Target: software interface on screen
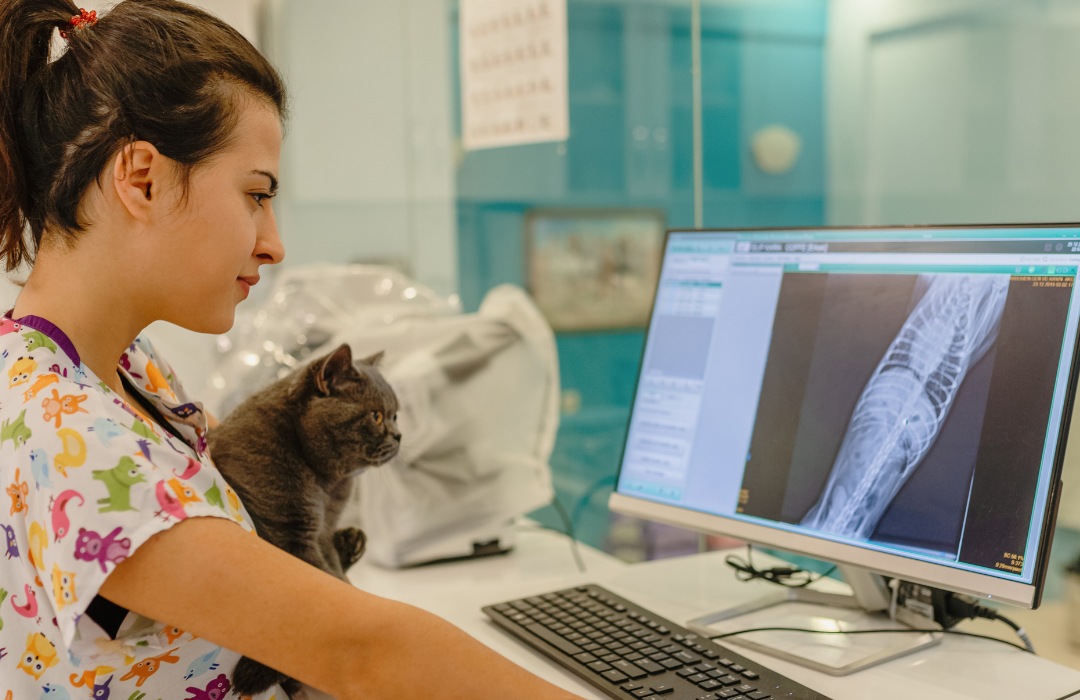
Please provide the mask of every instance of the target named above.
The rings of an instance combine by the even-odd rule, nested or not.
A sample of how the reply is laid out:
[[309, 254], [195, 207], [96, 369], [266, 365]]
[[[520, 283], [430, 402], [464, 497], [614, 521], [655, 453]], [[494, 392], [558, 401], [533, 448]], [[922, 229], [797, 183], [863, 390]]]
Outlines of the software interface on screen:
[[960, 229], [734, 232], [670, 232], [617, 486], [620, 494], [842, 542], [1030, 584], [1044, 522], [1075, 345], [1078, 316], [1075, 283], [1080, 257], [1080, 228]]

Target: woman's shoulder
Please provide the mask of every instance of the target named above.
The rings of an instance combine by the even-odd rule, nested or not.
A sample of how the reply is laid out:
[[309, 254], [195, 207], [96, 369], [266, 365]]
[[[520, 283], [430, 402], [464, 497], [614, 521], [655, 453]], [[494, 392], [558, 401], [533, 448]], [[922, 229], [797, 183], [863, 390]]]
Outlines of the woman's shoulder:
[[[163, 431], [103, 383], [69, 358], [46, 337], [33, 330], [0, 334], [0, 458], [14, 450], [32, 459], [47, 457], [47, 464], [60, 471], [91, 461], [98, 464], [127, 457], [151, 463], [161, 462], [171, 468], [177, 461], [186, 463], [186, 458], [174, 447], [167, 447]], [[139, 353], [135, 358], [151, 356]]]

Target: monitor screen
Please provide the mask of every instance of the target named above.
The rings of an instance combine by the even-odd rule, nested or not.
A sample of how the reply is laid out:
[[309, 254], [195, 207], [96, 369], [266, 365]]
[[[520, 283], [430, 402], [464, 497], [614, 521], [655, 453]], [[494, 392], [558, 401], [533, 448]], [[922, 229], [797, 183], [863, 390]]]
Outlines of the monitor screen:
[[1075, 387], [1079, 303], [1075, 283], [1080, 262], [1080, 225], [669, 231], [617, 483], [610, 504], [613, 510], [711, 533], [723, 534], [912, 581], [1030, 607], [1038, 606], [1054, 522], [1067, 429]]

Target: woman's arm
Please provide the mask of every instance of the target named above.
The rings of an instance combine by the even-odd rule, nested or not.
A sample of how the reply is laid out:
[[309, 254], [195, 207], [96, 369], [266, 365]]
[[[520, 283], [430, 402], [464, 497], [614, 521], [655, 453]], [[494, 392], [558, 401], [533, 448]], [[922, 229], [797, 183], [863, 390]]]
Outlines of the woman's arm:
[[438, 698], [567, 700], [576, 697], [521, 669], [449, 623], [415, 607], [368, 594], [276, 548], [225, 519], [201, 517], [188, 519], [153, 537], [113, 571], [100, 590], [102, 596], [134, 612], [177, 627], [255, 659], [340, 699], [422, 697], [434, 691], [431, 680], [436, 679]]

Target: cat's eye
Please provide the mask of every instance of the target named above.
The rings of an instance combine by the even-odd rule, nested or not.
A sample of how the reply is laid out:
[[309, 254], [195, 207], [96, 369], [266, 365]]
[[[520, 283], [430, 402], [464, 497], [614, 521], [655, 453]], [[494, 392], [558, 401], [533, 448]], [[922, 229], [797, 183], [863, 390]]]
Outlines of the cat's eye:
[[383, 413], [380, 411], [372, 411], [371, 416], [376, 425], [381, 425], [383, 421]]

